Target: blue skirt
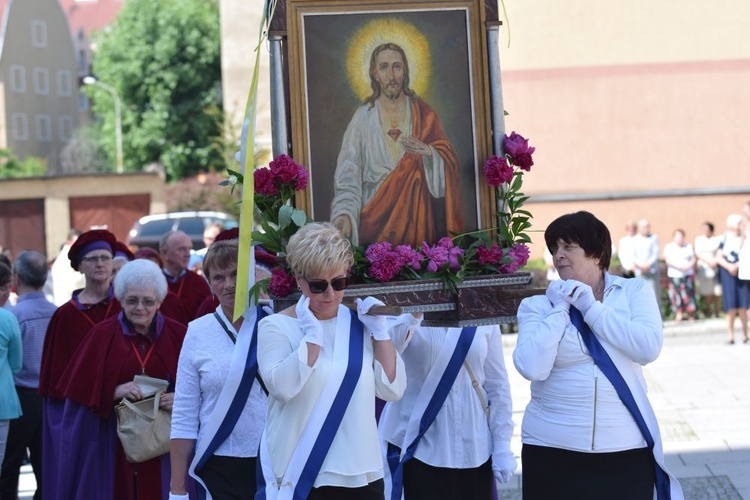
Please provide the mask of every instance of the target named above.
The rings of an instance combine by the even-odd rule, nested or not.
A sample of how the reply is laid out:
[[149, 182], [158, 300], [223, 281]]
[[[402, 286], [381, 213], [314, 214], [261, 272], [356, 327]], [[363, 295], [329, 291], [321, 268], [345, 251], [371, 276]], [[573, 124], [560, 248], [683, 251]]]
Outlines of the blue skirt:
[[737, 277], [732, 275], [722, 267], [719, 267], [719, 275], [722, 288], [723, 304], [723, 308], [724, 312], [735, 309], [747, 309], [750, 305], [750, 300], [749, 281], [741, 280]]

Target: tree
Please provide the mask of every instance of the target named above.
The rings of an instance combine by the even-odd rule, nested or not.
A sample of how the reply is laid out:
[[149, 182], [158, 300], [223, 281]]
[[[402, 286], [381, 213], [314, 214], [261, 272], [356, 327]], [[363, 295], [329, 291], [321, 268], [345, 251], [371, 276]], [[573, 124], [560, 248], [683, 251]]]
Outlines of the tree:
[[[96, 37], [97, 50], [93, 63], [94, 74], [101, 81], [115, 88], [122, 101], [123, 157], [126, 171], [139, 170], [145, 165], [155, 162], [164, 164], [169, 179], [177, 179], [207, 170], [221, 170], [225, 167], [222, 154], [215, 146], [214, 138], [220, 135], [223, 117], [219, 102], [220, 76], [220, 26], [217, 0], [128, 0], [114, 23]], [[115, 113], [111, 95], [102, 89], [90, 85], [86, 92], [94, 101], [93, 108], [101, 123], [100, 144], [111, 164], [115, 163]]]
[[8, 148], [0, 148], [0, 179], [6, 179], [24, 177], [37, 177], [46, 175], [47, 171], [47, 166], [45, 160], [34, 157], [28, 157], [22, 161]]

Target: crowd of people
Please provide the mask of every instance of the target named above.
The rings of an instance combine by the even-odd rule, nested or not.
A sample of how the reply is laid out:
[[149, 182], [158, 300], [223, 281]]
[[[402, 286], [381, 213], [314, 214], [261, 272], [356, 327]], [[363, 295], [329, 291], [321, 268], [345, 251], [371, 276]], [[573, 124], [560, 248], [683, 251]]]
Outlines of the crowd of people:
[[[0, 262], [0, 299], [17, 295], [10, 312], [0, 306], [0, 498], [17, 498], [19, 467], [28, 458], [38, 483], [35, 499], [272, 499], [374, 499], [496, 499], [496, 484], [510, 481], [518, 466], [510, 445], [513, 428], [510, 388], [499, 326], [427, 327], [418, 313], [392, 317], [377, 313], [381, 302], [371, 297], [357, 300], [356, 309], [342, 305], [354, 259], [349, 241], [330, 223], [308, 223], [289, 239], [286, 258], [301, 296], [295, 305], [274, 314], [266, 304], [235, 312], [239, 232], [211, 227], [206, 251], [195, 257], [188, 235], [177, 231], [163, 235], [158, 250], [142, 248], [133, 253], [105, 229], [73, 234], [63, 249], [68, 265], [84, 282], [57, 306], [44, 295], [49, 269], [44, 255], [23, 251], [11, 266]], [[641, 367], [656, 359], [662, 347], [662, 325], [659, 303], [659, 241], [645, 220], [627, 226], [629, 234], [613, 245], [608, 228], [591, 213], [579, 212], [559, 217], [545, 229], [547, 257], [555, 272], [545, 295], [523, 299], [518, 312], [518, 342], [512, 357], [515, 369], [531, 382], [531, 396], [522, 424], [523, 497], [531, 500], [553, 498], [562, 493], [574, 498], [682, 498], [679, 482], [665, 469], [657, 420], [648, 400]], [[664, 250], [671, 302], [679, 319], [695, 318], [696, 294], [722, 298], [731, 326], [739, 316], [747, 340], [747, 285], [741, 259], [750, 260], [742, 216], [730, 216], [725, 236], [716, 237], [709, 222], [693, 246], [679, 229]], [[171, 418], [170, 452], [132, 463], [117, 435], [116, 405], [123, 400], [135, 402], [149, 399]], [[267, 277], [275, 258], [256, 246], [256, 278]], [[626, 276], [608, 273], [614, 247]], [[706, 300], [706, 306], [715, 314], [721, 300]], [[380, 414], [376, 400], [386, 401]]]
[[688, 238], [686, 231], [681, 228], [673, 230], [672, 239], [661, 250], [658, 236], [652, 233], [648, 220], [629, 221], [625, 227], [625, 235], [620, 239], [615, 247], [624, 277], [641, 277], [649, 282], [657, 298], [661, 301], [659, 261], [662, 257], [666, 268], [667, 295], [671, 311], [676, 321], [693, 321], [702, 314], [706, 317], [719, 317], [723, 311], [727, 319], [728, 344], [735, 344], [736, 323], [739, 318], [743, 344], [748, 342], [748, 309], [750, 305], [750, 201], [742, 207], [742, 212], [727, 216], [724, 232], [717, 232], [713, 222], [707, 221], [701, 224], [692, 244]]

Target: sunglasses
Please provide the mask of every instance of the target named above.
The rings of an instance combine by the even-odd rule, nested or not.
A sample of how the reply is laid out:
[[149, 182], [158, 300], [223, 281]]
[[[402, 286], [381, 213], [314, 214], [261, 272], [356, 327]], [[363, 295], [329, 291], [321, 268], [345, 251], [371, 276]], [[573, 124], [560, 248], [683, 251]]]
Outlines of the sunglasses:
[[309, 291], [314, 294], [320, 294], [325, 292], [328, 288], [329, 284], [334, 291], [341, 291], [347, 288], [349, 284], [349, 277], [343, 277], [334, 279], [329, 282], [325, 280], [311, 280], [306, 278], [302, 278], [308, 283]]

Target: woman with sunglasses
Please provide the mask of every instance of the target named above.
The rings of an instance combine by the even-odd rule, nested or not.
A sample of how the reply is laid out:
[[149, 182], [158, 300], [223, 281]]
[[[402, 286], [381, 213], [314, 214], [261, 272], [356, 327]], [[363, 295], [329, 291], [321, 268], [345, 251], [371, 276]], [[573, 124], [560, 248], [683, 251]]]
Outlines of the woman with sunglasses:
[[311, 223], [302, 227], [291, 237], [287, 246], [287, 260], [302, 295], [296, 306], [261, 320], [259, 327], [258, 357], [259, 371], [269, 391], [267, 426], [261, 439], [257, 498], [383, 499], [383, 472], [375, 419], [375, 396], [388, 401], [398, 400], [405, 390], [406, 380], [404, 366], [389, 337], [385, 317], [366, 314], [372, 306], [381, 303], [373, 298], [358, 300], [357, 313], [341, 305], [353, 257], [349, 241], [330, 223]]

